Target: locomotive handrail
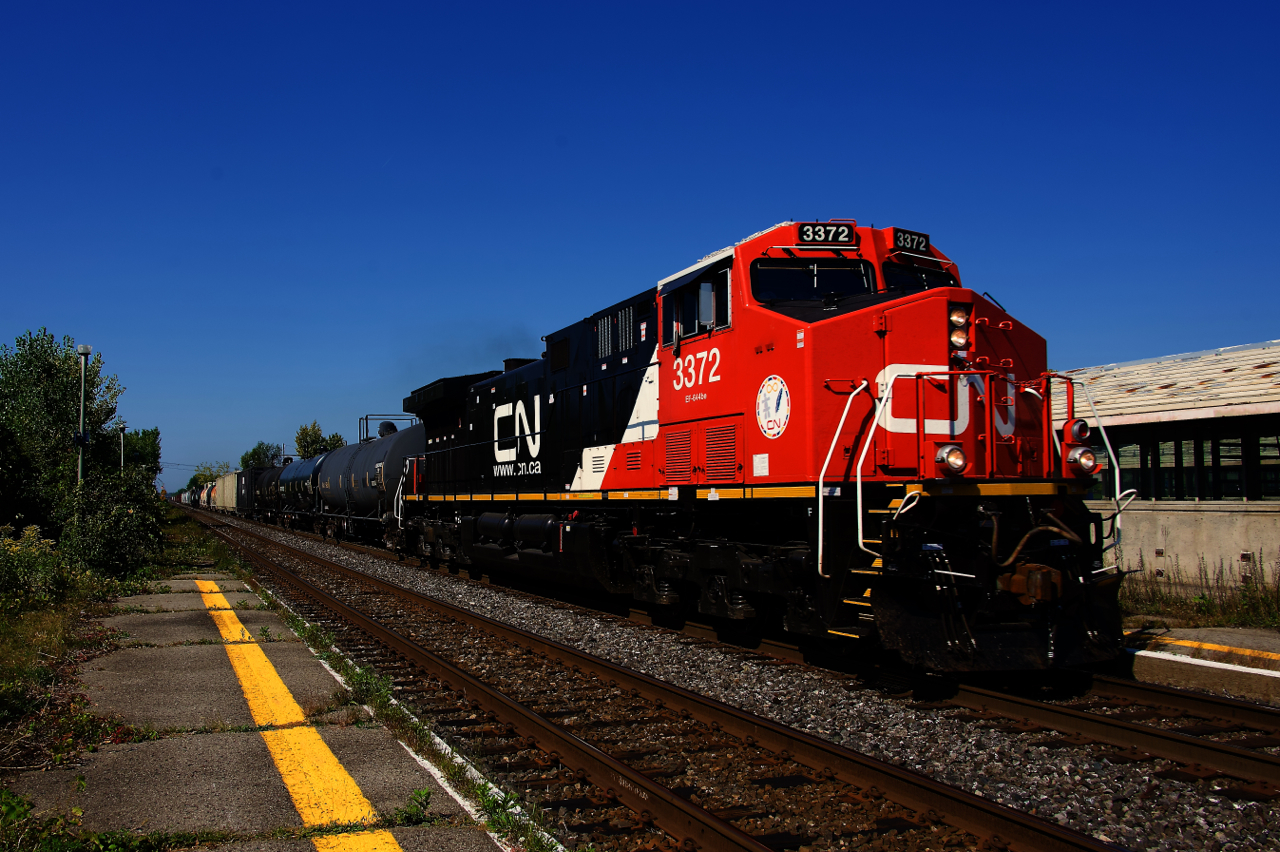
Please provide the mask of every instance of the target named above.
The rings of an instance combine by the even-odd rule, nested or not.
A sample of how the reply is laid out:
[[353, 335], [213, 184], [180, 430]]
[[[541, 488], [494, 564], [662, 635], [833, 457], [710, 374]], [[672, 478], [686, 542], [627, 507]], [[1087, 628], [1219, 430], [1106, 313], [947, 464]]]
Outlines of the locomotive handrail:
[[1114, 472], [1114, 496], [1113, 500], [1116, 510], [1110, 519], [1113, 523], [1113, 541], [1111, 548], [1119, 545], [1122, 533], [1122, 513], [1138, 495], [1137, 489], [1130, 489], [1122, 493], [1119, 460], [1114, 453], [1105, 428], [1098, 413], [1090, 392], [1085, 384], [1074, 379], [1068, 379], [1073, 384], [1078, 384], [1084, 392], [1098, 426], [1099, 431], [1102, 435], [1110, 463]]
[[872, 550], [866, 546], [864, 536], [864, 522], [862, 476], [862, 470], [865, 459], [883, 412], [891, 399], [893, 386], [898, 376], [892, 374], [888, 379], [884, 394], [876, 408], [874, 418], [856, 465], [856, 500], [858, 543], [860, 549], [878, 558], [882, 558], [882, 554]]
[[[869, 386], [869, 380], [863, 379], [856, 389], [851, 392], [844, 408], [838, 425], [819, 475], [818, 488], [818, 562], [817, 567], [819, 578], [830, 579], [829, 575], [824, 572], [824, 512], [825, 494], [824, 483], [825, 475], [836, 446], [838, 442], [849, 411], [854, 398]], [[831, 382], [848, 381], [852, 384], [853, 380], [826, 379], [823, 383], [830, 388]]]

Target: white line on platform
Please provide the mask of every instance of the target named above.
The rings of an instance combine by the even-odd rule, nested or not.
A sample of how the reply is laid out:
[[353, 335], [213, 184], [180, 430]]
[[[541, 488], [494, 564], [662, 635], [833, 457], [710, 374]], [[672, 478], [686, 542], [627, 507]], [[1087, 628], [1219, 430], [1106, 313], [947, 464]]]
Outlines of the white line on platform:
[[1258, 675], [1267, 677], [1280, 678], [1280, 671], [1255, 668], [1195, 658], [1186, 655], [1157, 651], [1127, 649], [1132, 654], [1183, 663], [1232, 671], [1244, 674]]

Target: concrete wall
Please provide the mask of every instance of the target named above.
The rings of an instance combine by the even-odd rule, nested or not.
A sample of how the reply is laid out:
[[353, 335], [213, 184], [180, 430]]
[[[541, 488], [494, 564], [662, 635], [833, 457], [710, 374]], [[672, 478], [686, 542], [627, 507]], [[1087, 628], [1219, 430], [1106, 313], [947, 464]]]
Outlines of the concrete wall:
[[[1121, 567], [1136, 568], [1140, 553], [1146, 567], [1172, 569], [1176, 564], [1184, 571], [1194, 571], [1202, 557], [1210, 566], [1225, 565], [1247, 574], [1252, 565], [1266, 566], [1269, 574], [1280, 561], [1280, 502], [1202, 501], [1134, 501], [1123, 514], [1120, 546], [1116, 549]], [[1088, 506], [1106, 516], [1113, 511], [1112, 503], [1090, 501]], [[1252, 563], [1241, 558], [1242, 553], [1252, 553]]]

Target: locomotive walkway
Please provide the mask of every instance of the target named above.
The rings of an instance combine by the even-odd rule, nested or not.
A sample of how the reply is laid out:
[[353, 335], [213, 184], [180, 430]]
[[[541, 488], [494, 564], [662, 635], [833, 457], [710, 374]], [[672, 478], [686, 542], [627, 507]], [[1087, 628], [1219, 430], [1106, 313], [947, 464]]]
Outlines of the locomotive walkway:
[[[76, 766], [18, 776], [11, 789], [34, 800], [38, 808], [82, 809], [84, 829], [148, 832], [222, 832], [235, 837], [221, 849], [259, 852], [443, 850], [461, 852], [498, 849], [454, 796], [384, 728], [373, 723], [362, 708], [331, 709], [339, 683], [275, 614], [249, 608], [258, 599], [242, 582], [221, 574], [197, 573], [170, 580], [167, 592], [121, 599], [122, 612], [104, 623], [127, 633], [120, 650], [88, 663], [80, 675], [95, 712], [159, 734], [156, 739], [106, 746]], [[415, 790], [430, 789], [430, 825], [377, 829], [364, 826], [407, 805]]]

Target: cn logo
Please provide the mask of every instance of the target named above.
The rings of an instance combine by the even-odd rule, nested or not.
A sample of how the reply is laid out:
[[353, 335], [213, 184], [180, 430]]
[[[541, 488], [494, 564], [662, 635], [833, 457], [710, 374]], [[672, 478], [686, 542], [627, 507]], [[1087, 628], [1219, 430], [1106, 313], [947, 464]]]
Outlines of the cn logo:
[[[540, 395], [535, 395], [533, 402], [534, 413], [533, 426], [531, 430], [524, 402], [508, 403], [496, 407], [494, 411], [494, 445], [495, 460], [499, 462], [513, 462], [517, 458], [519, 446], [519, 438], [524, 435], [531, 457], [536, 459], [540, 449]], [[515, 431], [516, 445], [508, 450], [499, 448], [500, 422], [514, 415], [515, 421]]]
[[756, 405], [757, 422], [763, 434], [770, 439], [778, 438], [786, 430], [791, 411], [791, 403], [789, 390], [784, 380], [779, 375], [771, 375], [763, 381], [758, 391]]

